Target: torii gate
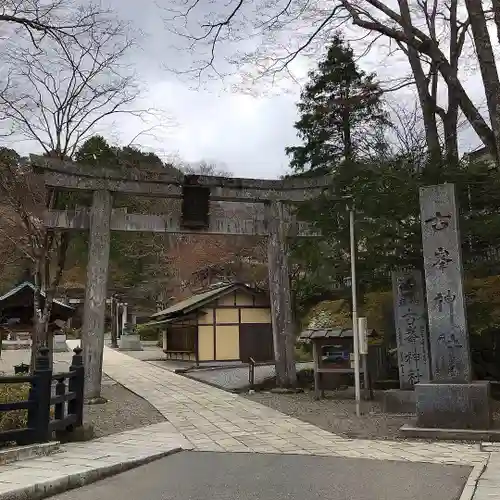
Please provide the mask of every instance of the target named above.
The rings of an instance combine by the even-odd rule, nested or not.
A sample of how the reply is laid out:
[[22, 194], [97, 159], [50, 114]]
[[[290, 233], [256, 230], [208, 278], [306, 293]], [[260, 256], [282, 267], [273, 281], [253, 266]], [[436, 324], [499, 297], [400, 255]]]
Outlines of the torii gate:
[[[132, 231], [191, 234], [248, 235], [268, 236], [269, 287], [270, 291], [273, 337], [277, 377], [280, 384], [289, 385], [295, 383], [294, 342], [285, 340], [293, 335], [292, 312], [286, 237], [291, 234], [295, 236], [313, 236], [317, 234], [309, 225], [292, 219], [286, 207], [286, 203], [297, 203], [320, 194], [329, 186], [330, 178], [288, 178], [281, 180], [269, 180], [190, 175], [145, 171], [135, 167], [88, 166], [32, 155], [31, 162], [36, 172], [43, 173], [45, 186], [62, 190], [92, 191], [92, 207], [73, 210], [47, 210], [44, 219], [45, 227], [66, 230], [86, 230], [90, 231], [86, 281], [82, 341], [84, 352], [86, 397], [91, 400], [100, 397], [110, 239], [111, 231]], [[168, 215], [128, 214], [127, 209], [112, 208], [114, 193], [182, 200], [182, 206]], [[237, 204], [247, 210], [251, 203], [253, 214], [246, 220], [216, 214], [229, 203]]]

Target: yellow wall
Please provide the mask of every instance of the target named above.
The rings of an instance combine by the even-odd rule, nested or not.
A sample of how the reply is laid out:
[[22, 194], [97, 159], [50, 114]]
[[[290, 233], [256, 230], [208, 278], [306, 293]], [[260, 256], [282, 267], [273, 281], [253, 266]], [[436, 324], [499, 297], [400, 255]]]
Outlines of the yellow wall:
[[217, 360], [236, 360], [240, 358], [239, 347], [239, 325], [216, 325], [216, 354]]
[[214, 331], [213, 326], [198, 326], [198, 338], [199, 360], [202, 361], [209, 361], [214, 359]]
[[233, 323], [238, 323], [239, 319], [238, 308], [229, 308], [225, 309], [216, 309], [216, 324]]
[[271, 319], [270, 308], [250, 308], [246, 309], [242, 308], [241, 311], [241, 323], [270, 323]]
[[[271, 323], [271, 316], [269, 306], [266, 297], [256, 296], [259, 308], [247, 307], [253, 305], [254, 301], [252, 294], [241, 292], [236, 292], [236, 302], [237, 306], [234, 306], [235, 300], [234, 292], [220, 299], [201, 310], [198, 319], [198, 353], [200, 361], [221, 360], [235, 360], [240, 358], [239, 347], [239, 317], [241, 313], [241, 323]], [[215, 340], [213, 321], [215, 308]], [[214, 351], [214, 339], [215, 341], [215, 354]]]
[[202, 310], [201, 310], [199, 314], [198, 320], [198, 324], [213, 324], [213, 309], [211, 308], [206, 308]]

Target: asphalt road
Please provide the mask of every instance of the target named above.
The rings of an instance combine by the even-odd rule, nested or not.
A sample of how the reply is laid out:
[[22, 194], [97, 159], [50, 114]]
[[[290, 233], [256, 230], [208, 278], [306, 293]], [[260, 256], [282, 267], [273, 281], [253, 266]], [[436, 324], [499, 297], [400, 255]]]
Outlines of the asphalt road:
[[470, 472], [470, 467], [447, 466], [361, 459], [350, 459], [326, 457], [232, 453], [182, 452], [79, 489], [55, 496], [51, 500], [114, 500], [118, 499], [163, 500], [296, 500], [457, 500]]

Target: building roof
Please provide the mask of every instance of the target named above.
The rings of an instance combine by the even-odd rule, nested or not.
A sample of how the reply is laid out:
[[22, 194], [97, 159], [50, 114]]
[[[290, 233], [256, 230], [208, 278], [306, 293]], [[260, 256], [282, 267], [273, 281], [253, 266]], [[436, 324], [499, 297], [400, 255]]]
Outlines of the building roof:
[[[26, 281], [18, 285], [10, 290], [0, 297], [0, 306], [10, 298], [12, 298], [29, 288], [34, 292], [35, 288], [34, 284]], [[55, 299], [52, 301], [59, 306], [70, 311], [74, 311], [74, 308], [71, 306]], [[45, 298], [45, 293], [41, 291], [41, 296]]]
[[[314, 339], [331, 338], [353, 338], [353, 333], [351, 328], [343, 328], [340, 327], [336, 328], [309, 328], [303, 331], [299, 337], [297, 341], [307, 343]], [[373, 338], [377, 335], [376, 334], [375, 330], [368, 330], [367, 336]]]
[[231, 293], [236, 290], [245, 290], [250, 293], [255, 294], [259, 293], [259, 291], [242, 283], [231, 283], [229, 284], [223, 284], [209, 289], [201, 293], [194, 295], [152, 315], [152, 318], [157, 319], [167, 319], [176, 316], [184, 315], [194, 311], [215, 300]]
[[353, 336], [352, 329], [342, 328], [329, 328], [327, 329], [323, 328], [319, 329], [308, 329], [302, 332], [299, 337], [299, 341], [308, 342], [313, 339], [324, 338], [352, 338]]

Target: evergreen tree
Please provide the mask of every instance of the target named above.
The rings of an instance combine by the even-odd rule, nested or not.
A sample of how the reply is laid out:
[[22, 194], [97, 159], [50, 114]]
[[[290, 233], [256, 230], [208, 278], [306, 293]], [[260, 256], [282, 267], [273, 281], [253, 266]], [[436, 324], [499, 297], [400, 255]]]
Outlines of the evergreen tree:
[[397, 262], [404, 260], [409, 263], [418, 259], [413, 246], [419, 221], [411, 215], [418, 210], [418, 193], [414, 180], [399, 161], [391, 161], [391, 148], [385, 137], [388, 121], [383, 105], [381, 90], [373, 75], [368, 75], [357, 66], [353, 52], [340, 36], [336, 36], [328, 50], [326, 57], [310, 75], [310, 81], [305, 87], [298, 105], [300, 117], [295, 126], [304, 144], [286, 149], [291, 157], [291, 166], [297, 174], [318, 175], [329, 173], [332, 177], [331, 189], [324, 196], [301, 205], [299, 216], [314, 222], [325, 237], [321, 243], [304, 240], [297, 241], [293, 248], [292, 259], [307, 272], [302, 273], [299, 288], [321, 294], [330, 285], [340, 282], [349, 275], [349, 218], [347, 207], [354, 200], [356, 205], [359, 248], [357, 262], [359, 276], [374, 285], [386, 280], [386, 275]]
[[323, 172], [330, 171], [342, 161], [352, 161], [369, 157], [380, 149], [381, 132], [387, 124], [387, 118], [381, 98], [382, 92], [373, 75], [368, 75], [357, 66], [352, 49], [344, 41], [340, 35], [336, 35], [328, 51], [325, 59], [319, 64], [317, 69], [309, 74], [310, 81], [303, 90], [298, 107], [300, 118], [294, 125], [303, 144], [287, 148], [287, 152], [291, 157], [291, 166], [298, 173], [310, 171]]
[[104, 165], [107, 163], [116, 164], [116, 155], [113, 149], [103, 137], [99, 135], [94, 135], [85, 141], [80, 147], [75, 154], [75, 162], [87, 165]]

